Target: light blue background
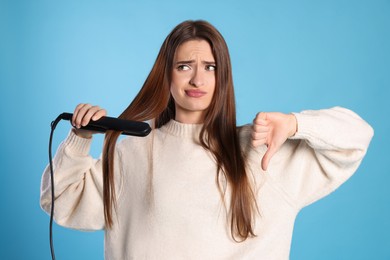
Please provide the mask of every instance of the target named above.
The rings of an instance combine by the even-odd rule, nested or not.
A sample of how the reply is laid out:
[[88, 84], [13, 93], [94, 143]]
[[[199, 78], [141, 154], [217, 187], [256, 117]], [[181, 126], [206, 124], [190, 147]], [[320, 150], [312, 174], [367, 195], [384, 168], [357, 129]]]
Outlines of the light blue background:
[[[280, 111], [285, 112], [324, 108], [339, 105], [354, 110], [369, 122], [376, 131], [367, 155], [357, 173], [337, 191], [324, 199], [306, 208], [298, 215], [292, 240], [291, 259], [390, 259], [390, 169], [389, 165], [390, 35], [390, 0], [278, 1], [213, 1], [209, 0], [187, 1], [22, 1], [2, 0], [0, 6], [0, 40], [1, 190], [1, 259], [50, 259], [48, 228], [50, 218], [39, 208], [39, 192], [41, 174], [48, 161], [48, 143], [51, 121], [62, 112], [71, 112], [78, 102], [89, 102], [107, 108], [111, 116], [116, 116], [127, 106], [139, 89], [149, 72], [164, 38], [175, 25], [186, 19], [206, 19], [216, 26], [224, 36], [230, 48], [235, 83], [239, 124], [249, 123], [258, 111]], [[54, 243], [58, 259], [103, 259], [103, 232], [87, 233], [67, 229], [54, 225]], [[56, 131], [53, 146], [54, 152], [69, 130], [69, 122], [61, 122]], [[96, 157], [102, 144], [102, 136], [94, 143], [92, 152]]]

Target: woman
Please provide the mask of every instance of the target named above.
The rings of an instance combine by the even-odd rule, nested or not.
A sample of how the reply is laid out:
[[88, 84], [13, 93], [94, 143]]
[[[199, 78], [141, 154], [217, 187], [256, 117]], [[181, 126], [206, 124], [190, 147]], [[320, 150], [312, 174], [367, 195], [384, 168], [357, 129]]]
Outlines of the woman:
[[[288, 259], [294, 221], [299, 210], [333, 191], [354, 173], [364, 156], [373, 134], [372, 128], [352, 111], [338, 107], [330, 109], [289, 114], [275, 113], [257, 113], [252, 126], [236, 127], [236, 115], [230, 59], [227, 46], [221, 34], [209, 23], [202, 21], [185, 21], [177, 26], [164, 41], [154, 65], [140, 92], [119, 118], [143, 121], [151, 120], [154, 130], [145, 138], [129, 137], [116, 144], [119, 132], [106, 133], [102, 159], [94, 160], [89, 155], [92, 133], [79, 128], [107, 114], [106, 110], [83, 103], [76, 107], [72, 121], [74, 127], [67, 138], [60, 146], [54, 159], [56, 195], [55, 219], [58, 224], [75, 229], [88, 230], [105, 229], [105, 255], [107, 259]], [[42, 179], [41, 206], [47, 213], [50, 209], [50, 176], [47, 168]]]

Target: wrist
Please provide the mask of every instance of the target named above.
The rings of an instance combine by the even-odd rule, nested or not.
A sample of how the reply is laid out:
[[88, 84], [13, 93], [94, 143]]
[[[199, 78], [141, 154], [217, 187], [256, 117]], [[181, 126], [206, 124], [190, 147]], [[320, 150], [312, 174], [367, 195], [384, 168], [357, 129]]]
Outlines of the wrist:
[[288, 115], [289, 117], [289, 129], [290, 129], [289, 133], [289, 137], [291, 137], [295, 135], [298, 130], [298, 127], [297, 120], [294, 114], [290, 114]]
[[87, 130], [83, 130], [74, 128], [71, 130], [79, 137], [87, 139], [91, 139], [92, 137], [92, 132]]

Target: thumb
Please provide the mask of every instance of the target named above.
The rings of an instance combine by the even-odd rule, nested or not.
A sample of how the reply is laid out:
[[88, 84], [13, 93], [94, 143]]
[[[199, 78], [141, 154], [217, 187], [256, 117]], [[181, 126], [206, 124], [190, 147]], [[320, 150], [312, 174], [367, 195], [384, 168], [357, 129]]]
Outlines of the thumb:
[[274, 154], [275, 154], [276, 150], [273, 145], [269, 145], [267, 150], [262, 159], [261, 166], [264, 171], [266, 171], [268, 167], [270, 161]]

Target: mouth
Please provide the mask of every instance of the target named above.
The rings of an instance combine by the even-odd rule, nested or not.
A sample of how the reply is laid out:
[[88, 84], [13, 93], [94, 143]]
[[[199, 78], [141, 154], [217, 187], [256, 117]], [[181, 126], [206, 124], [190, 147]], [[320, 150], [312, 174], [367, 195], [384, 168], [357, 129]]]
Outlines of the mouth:
[[187, 96], [195, 98], [199, 98], [207, 94], [206, 92], [199, 90], [185, 90], [185, 92]]

